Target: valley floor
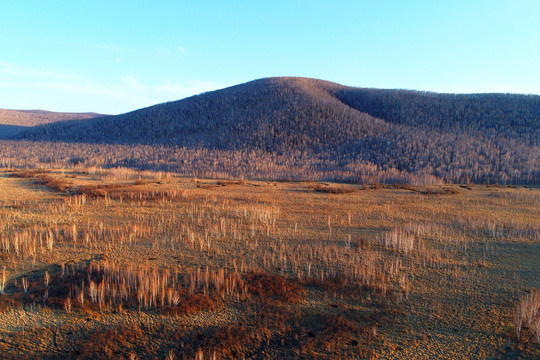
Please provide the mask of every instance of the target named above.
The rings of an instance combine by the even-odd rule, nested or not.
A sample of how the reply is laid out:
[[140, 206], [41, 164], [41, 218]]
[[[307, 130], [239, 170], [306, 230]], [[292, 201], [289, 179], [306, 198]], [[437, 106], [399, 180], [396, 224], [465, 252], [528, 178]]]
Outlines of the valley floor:
[[178, 177], [173, 174], [95, 169], [26, 171], [3, 170], [0, 174], [0, 337], [0, 352], [5, 359], [35, 358], [218, 359], [300, 358], [341, 359], [459, 359], [540, 358], [540, 299], [531, 319], [519, 315], [517, 303], [540, 289], [540, 189], [527, 187], [463, 186], [362, 186], [328, 183], [207, 180]]

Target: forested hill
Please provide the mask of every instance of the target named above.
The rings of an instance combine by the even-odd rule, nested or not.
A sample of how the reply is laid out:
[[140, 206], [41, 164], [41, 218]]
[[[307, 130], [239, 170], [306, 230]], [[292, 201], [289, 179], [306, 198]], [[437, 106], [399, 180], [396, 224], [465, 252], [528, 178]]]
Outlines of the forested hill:
[[117, 116], [39, 126], [24, 133], [19, 137], [30, 140], [39, 140], [96, 143], [137, 144], [155, 144], [227, 150], [260, 150], [272, 153], [302, 152], [321, 158], [327, 158], [339, 166], [361, 162], [374, 164], [382, 169], [394, 169], [405, 172], [430, 174], [452, 181], [527, 182], [540, 180], [540, 96], [530, 95], [494, 94], [453, 95], [401, 90], [383, 90], [348, 87], [326, 81], [302, 78], [266, 78], [173, 102], [161, 104]]
[[61, 121], [69, 120], [86, 119], [98, 117], [104, 115], [93, 113], [75, 113], [55, 112], [40, 110], [14, 110], [0, 109], [0, 139], [11, 137], [25, 130], [29, 127]]

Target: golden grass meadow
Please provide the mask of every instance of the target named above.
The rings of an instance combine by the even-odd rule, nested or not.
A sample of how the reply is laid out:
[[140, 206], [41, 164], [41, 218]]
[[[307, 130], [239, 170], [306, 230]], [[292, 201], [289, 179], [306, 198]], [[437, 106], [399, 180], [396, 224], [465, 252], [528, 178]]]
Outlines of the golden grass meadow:
[[540, 358], [540, 191], [537, 187], [513, 186], [460, 185], [413, 186], [200, 179], [170, 173], [89, 167], [73, 169], [23, 170], [3, 169], [0, 174], [0, 350], [3, 359], [65, 358], [92, 359], [240, 359], [273, 358], [323, 359], [501, 358]]

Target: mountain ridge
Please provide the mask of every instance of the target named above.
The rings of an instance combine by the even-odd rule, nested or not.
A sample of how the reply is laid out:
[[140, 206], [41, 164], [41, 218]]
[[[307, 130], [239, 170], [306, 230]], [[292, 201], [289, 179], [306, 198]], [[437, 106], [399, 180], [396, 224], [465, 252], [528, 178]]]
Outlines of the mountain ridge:
[[42, 110], [22, 110], [0, 109], [0, 139], [6, 139], [14, 136], [26, 130], [27, 128], [39, 125], [43, 125], [60, 121], [86, 119], [104, 116], [103, 114], [89, 112], [83, 113], [61, 112], [57, 112]]
[[406, 90], [392, 90], [349, 87], [323, 80], [294, 77], [276, 77], [260, 79], [176, 101], [159, 104], [120, 115], [72, 122], [66, 121], [50, 125], [38, 126], [16, 137], [28, 140], [107, 144], [159, 145], [228, 150], [259, 150], [275, 153], [299, 151], [334, 160], [342, 164], [366, 161], [385, 169], [392, 168], [413, 173], [421, 171], [446, 179], [485, 181], [499, 179], [539, 177], [537, 152], [540, 145], [540, 96], [511, 94], [444, 94]]

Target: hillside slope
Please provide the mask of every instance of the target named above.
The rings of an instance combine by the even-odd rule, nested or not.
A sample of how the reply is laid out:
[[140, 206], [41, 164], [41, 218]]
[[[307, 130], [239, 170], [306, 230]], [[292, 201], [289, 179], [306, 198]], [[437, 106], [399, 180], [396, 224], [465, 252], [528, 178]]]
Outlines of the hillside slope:
[[37, 129], [24, 135], [25, 139], [56, 140], [99, 143], [144, 144], [171, 144], [183, 146], [195, 146], [225, 149], [252, 147], [262, 148], [271, 151], [283, 151], [293, 148], [311, 148], [339, 144], [367, 133], [380, 131], [384, 126], [384, 122], [350, 108], [334, 97], [317, 87], [311, 87], [308, 79], [284, 79], [276, 78], [256, 81], [178, 101], [158, 105], [109, 118], [95, 119], [74, 123], [67, 122]]
[[540, 148], [540, 96], [493, 94], [455, 95], [399, 90], [385, 90], [348, 87], [326, 81], [302, 78], [266, 78], [173, 102], [161, 104], [117, 116], [40, 126], [24, 133], [19, 137], [29, 140], [117, 144], [174, 145], [183, 147], [228, 150], [260, 150], [279, 154], [294, 151], [301, 151], [333, 162], [328, 166], [346, 166], [360, 162], [372, 163], [383, 169], [394, 169], [411, 173], [427, 173], [450, 181], [505, 182], [526, 182], [540, 178], [539, 152]]
[[75, 113], [53, 112], [41, 110], [16, 110], [0, 109], [0, 139], [5, 139], [13, 136], [33, 126], [47, 124], [60, 121], [86, 119], [98, 117], [104, 115], [93, 113]]

